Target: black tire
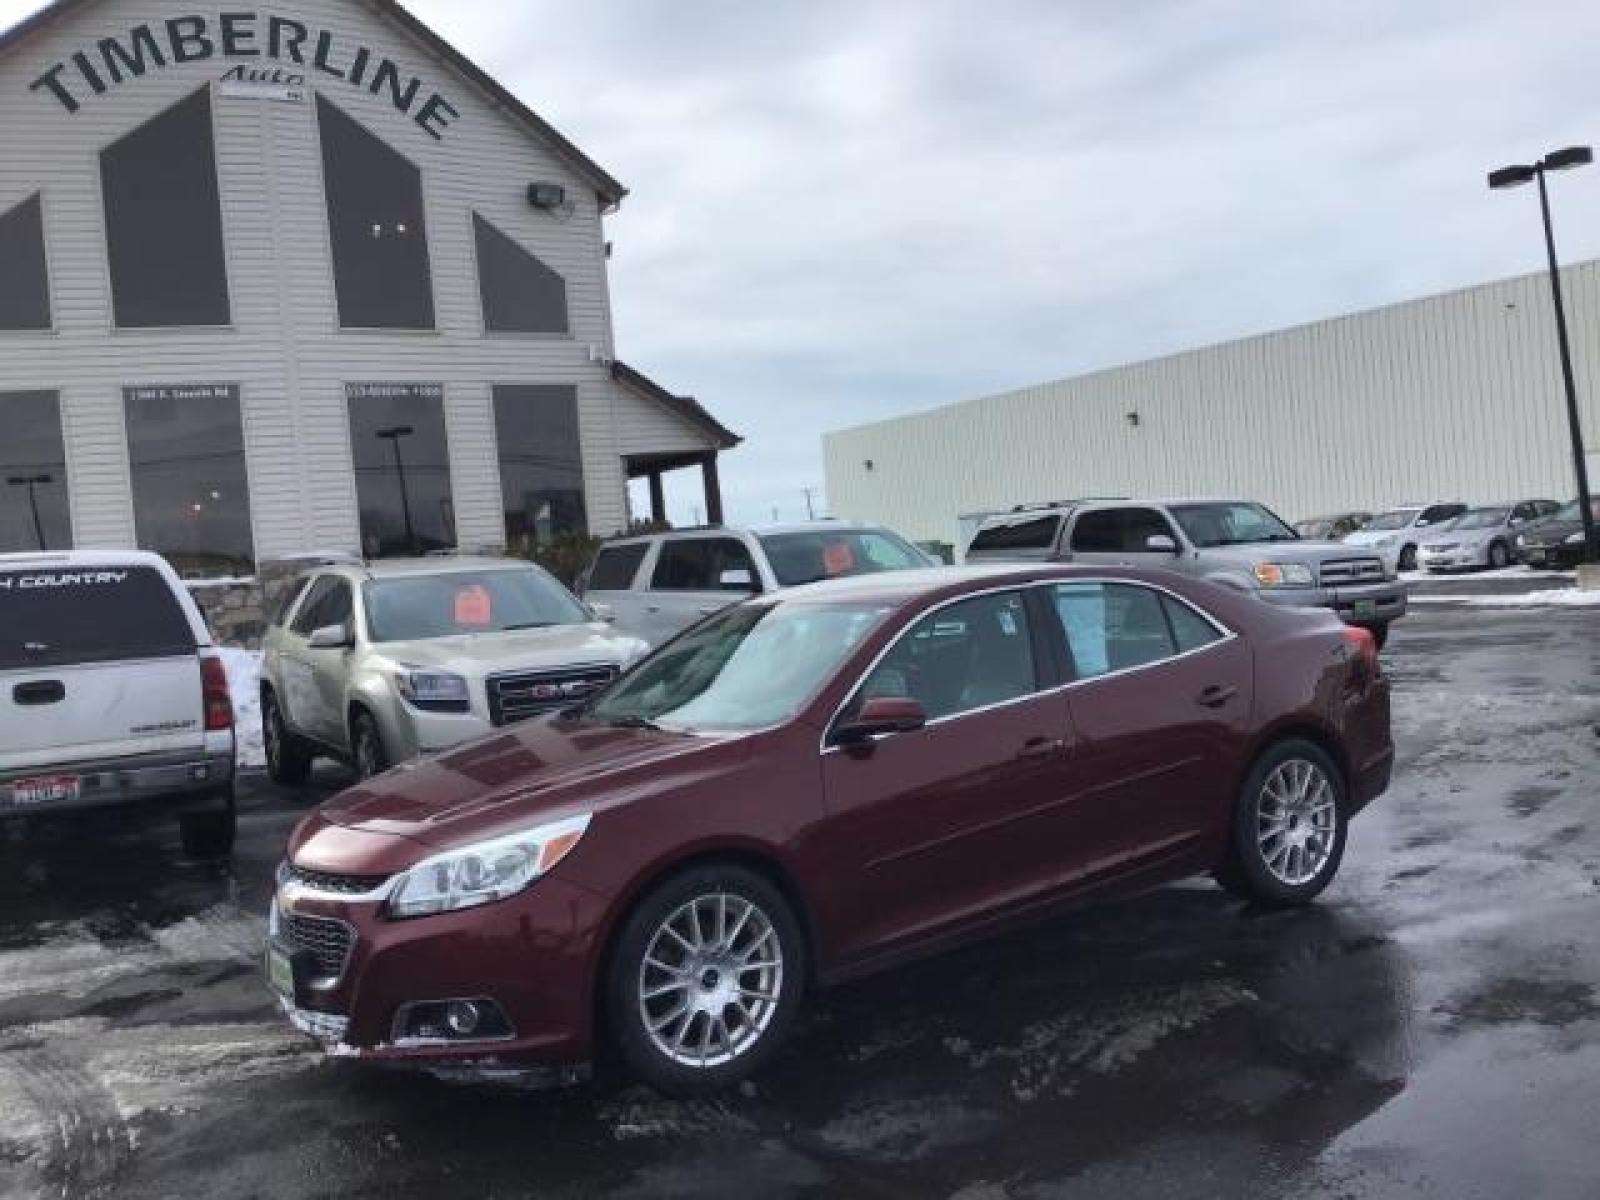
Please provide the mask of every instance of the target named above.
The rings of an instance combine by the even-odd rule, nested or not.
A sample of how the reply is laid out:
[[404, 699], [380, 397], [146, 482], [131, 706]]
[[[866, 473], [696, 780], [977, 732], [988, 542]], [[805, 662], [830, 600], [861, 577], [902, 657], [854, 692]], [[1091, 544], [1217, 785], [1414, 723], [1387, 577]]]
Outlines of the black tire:
[[[735, 864], [697, 867], [657, 884], [638, 902], [619, 933], [603, 984], [608, 1028], [627, 1067], [637, 1079], [664, 1094], [679, 1097], [705, 1096], [736, 1084], [764, 1066], [785, 1041], [801, 1002], [807, 970], [807, 948], [799, 921], [781, 891], [761, 875]], [[752, 1021], [730, 1001], [719, 1013], [725, 1031], [717, 1055], [728, 1053], [727, 1061], [689, 1065], [671, 1056], [650, 1031], [647, 1015], [660, 1018], [643, 993], [672, 982], [672, 976], [644, 963], [664, 926], [698, 900], [706, 904], [706, 921], [718, 896], [737, 905], [747, 905], [767, 923], [760, 944], [768, 946], [767, 935], [776, 940], [778, 969], [745, 967], [719, 978], [717, 965], [700, 966], [682, 950], [683, 977], [695, 982], [672, 985], [684, 988], [684, 1006], [698, 1000], [716, 1003], [708, 989], [748, 984], [772, 995]], [[680, 1029], [687, 1035], [685, 1053], [708, 1036], [710, 1016], [692, 1012]], [[750, 950], [754, 917], [748, 917], [729, 942], [735, 953]], [[653, 1000], [671, 1013], [677, 997], [670, 986], [666, 995]], [[671, 1038], [679, 1031], [668, 1023], [661, 1036]], [[716, 949], [716, 925], [705, 943]], [[748, 1039], [735, 1050], [734, 1038]]]
[[199, 811], [183, 813], [179, 818], [181, 844], [184, 856], [192, 861], [215, 861], [230, 858], [235, 843], [237, 821], [234, 795], [231, 788], [219, 798], [219, 806]]
[[[1348, 819], [1347, 787], [1341, 769], [1321, 747], [1310, 741], [1294, 738], [1275, 743], [1262, 754], [1246, 777], [1235, 804], [1226, 857], [1215, 873], [1218, 881], [1228, 891], [1252, 904], [1276, 908], [1300, 906], [1311, 902], [1327, 887], [1339, 870], [1346, 842]], [[1264, 819], [1262, 808], [1268, 783], [1282, 769], [1294, 772], [1297, 764], [1318, 773], [1330, 788], [1332, 805], [1327, 838], [1317, 853], [1326, 855], [1312, 873], [1291, 871], [1292, 857], [1276, 867], [1270, 862], [1259, 827]], [[1311, 847], [1321, 826], [1309, 821], [1303, 827], [1310, 835], [1304, 845]], [[1289, 833], [1277, 847], [1290, 843]]]
[[269, 778], [276, 783], [288, 786], [299, 786], [307, 781], [314, 756], [311, 746], [288, 729], [274, 693], [269, 689], [263, 692], [262, 703], [263, 740]]
[[376, 722], [369, 712], [357, 709], [352, 717], [350, 741], [351, 749], [351, 763], [360, 779], [368, 779], [387, 770], [391, 761]]
[[1398, 569], [1402, 571], [1414, 571], [1417, 566], [1417, 549], [1415, 545], [1408, 544], [1403, 547], [1398, 560]]
[[1390, 628], [1388, 623], [1367, 627], [1368, 631], [1372, 636], [1377, 650], [1382, 651], [1388, 642]]
[[1503, 569], [1511, 564], [1511, 556], [1508, 546], [1503, 542], [1498, 540], [1491, 543], [1489, 550], [1488, 565], [1490, 569]]

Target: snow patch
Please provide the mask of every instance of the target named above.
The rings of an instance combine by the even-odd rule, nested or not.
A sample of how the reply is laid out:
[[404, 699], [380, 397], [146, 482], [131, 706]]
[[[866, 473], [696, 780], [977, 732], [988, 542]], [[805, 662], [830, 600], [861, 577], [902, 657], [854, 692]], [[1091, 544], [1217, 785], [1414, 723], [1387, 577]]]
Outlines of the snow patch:
[[260, 652], [231, 647], [218, 647], [217, 651], [223, 659], [229, 683], [235, 719], [236, 761], [240, 767], [260, 767], [265, 765], [260, 708], [259, 680], [261, 657]]
[[1528, 607], [1600, 607], [1600, 590], [1582, 590], [1575, 588], [1564, 588], [1515, 594], [1485, 595], [1415, 593], [1410, 596], [1411, 604], [1455, 604], [1478, 607], [1503, 608]]

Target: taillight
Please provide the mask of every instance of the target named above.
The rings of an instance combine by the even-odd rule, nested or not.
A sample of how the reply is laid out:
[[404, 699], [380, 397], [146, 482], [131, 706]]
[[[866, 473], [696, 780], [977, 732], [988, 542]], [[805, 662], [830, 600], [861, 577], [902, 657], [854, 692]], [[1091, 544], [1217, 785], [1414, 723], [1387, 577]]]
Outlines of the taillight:
[[228, 681], [224, 664], [221, 658], [216, 656], [202, 656], [200, 660], [205, 729], [211, 731], [231, 729], [235, 723]]
[[1375, 637], [1369, 630], [1356, 626], [1345, 626], [1342, 631], [1346, 644], [1352, 651], [1362, 683], [1376, 676], [1380, 670], [1378, 651]]

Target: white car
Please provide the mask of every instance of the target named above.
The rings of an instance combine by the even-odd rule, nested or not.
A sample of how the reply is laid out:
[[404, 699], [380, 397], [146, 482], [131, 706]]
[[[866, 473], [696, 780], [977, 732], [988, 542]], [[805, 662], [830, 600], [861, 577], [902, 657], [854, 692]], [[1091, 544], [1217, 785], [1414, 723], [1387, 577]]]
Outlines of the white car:
[[1417, 548], [1425, 538], [1466, 511], [1469, 506], [1459, 502], [1440, 502], [1430, 504], [1402, 505], [1380, 513], [1360, 528], [1342, 539], [1345, 544], [1370, 547], [1378, 552], [1390, 570], [1409, 571], [1417, 569]]
[[165, 560], [143, 551], [0, 554], [0, 818], [69, 812], [109, 806], [177, 812], [185, 853], [192, 858], [219, 858], [230, 854], [234, 838], [234, 721], [225, 667], [194, 601]]
[[1419, 565], [1430, 573], [1484, 567], [1498, 569], [1506, 567], [1515, 561], [1515, 540], [1518, 534], [1538, 523], [1559, 507], [1553, 500], [1529, 500], [1514, 504], [1470, 509], [1421, 543], [1417, 553]]

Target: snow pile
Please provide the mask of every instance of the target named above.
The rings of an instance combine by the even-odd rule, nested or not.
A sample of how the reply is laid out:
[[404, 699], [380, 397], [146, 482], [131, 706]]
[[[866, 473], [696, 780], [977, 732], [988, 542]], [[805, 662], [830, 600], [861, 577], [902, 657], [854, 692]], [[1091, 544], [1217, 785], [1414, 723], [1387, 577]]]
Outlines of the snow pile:
[[1584, 590], [1575, 587], [1513, 594], [1465, 595], [1414, 593], [1410, 598], [1411, 604], [1457, 604], [1482, 607], [1600, 607], [1600, 590]]
[[260, 653], [232, 647], [218, 647], [223, 658], [229, 682], [235, 718], [237, 764], [242, 767], [259, 767], [265, 764], [261, 722], [259, 689]]

